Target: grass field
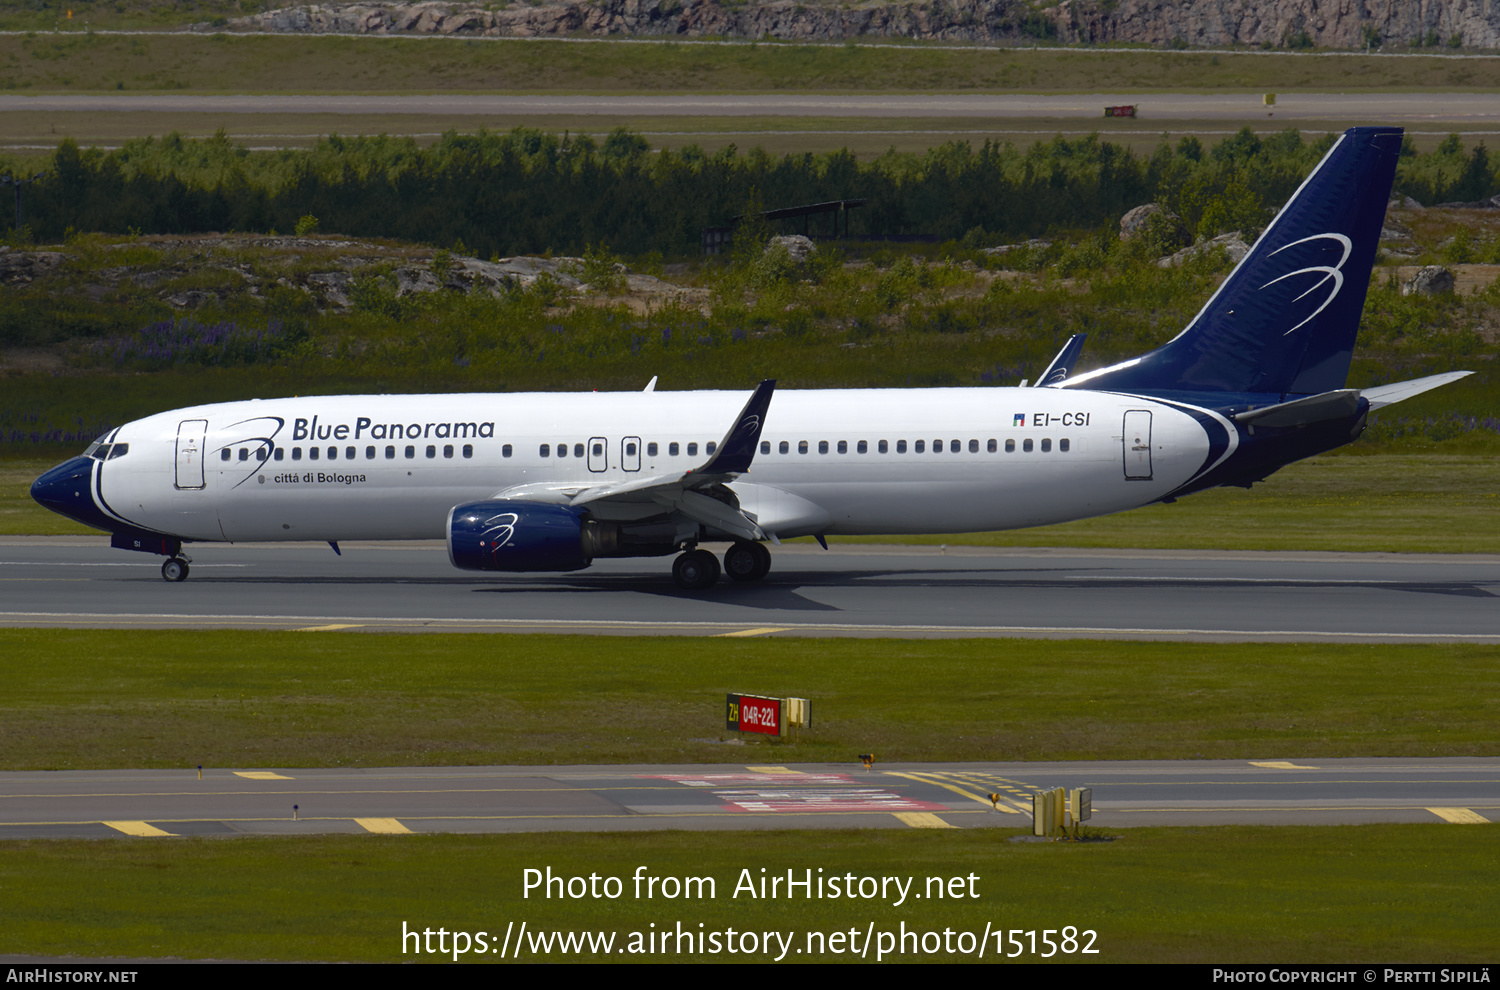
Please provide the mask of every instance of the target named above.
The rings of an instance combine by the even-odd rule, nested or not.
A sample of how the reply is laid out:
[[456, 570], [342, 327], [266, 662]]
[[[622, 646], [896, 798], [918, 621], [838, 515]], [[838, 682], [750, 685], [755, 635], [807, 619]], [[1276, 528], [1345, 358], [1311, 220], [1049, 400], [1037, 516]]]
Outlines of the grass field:
[[1345, 54], [1334, 57], [1280, 53], [1180, 53], [1145, 50], [1009, 49], [945, 49], [920, 45], [816, 45], [781, 43], [577, 43], [565, 40], [197, 35], [132, 37], [72, 32], [0, 36], [0, 88], [22, 92], [136, 92], [140, 91], [406, 93], [469, 91], [482, 92], [989, 92], [1396, 91], [1419, 90], [1492, 91], [1500, 82], [1500, 57], [1472, 56], [1464, 59]]
[[[840, 537], [837, 542], [908, 543], [990, 546], [1062, 546], [1132, 548], [1435, 553], [1500, 553], [1500, 458], [1488, 451], [1475, 453], [1397, 453], [1366, 456], [1330, 455], [1293, 464], [1251, 490], [1216, 488], [1167, 505], [1154, 505], [1120, 514], [1053, 526], [993, 533], [911, 537]], [[42, 508], [29, 497], [29, 484], [57, 460], [0, 460], [0, 534], [37, 535], [100, 535], [95, 531]]]
[[[1496, 647], [1475, 645], [1185, 644], [1074, 641], [711, 640], [633, 637], [603, 641], [594, 637], [455, 635], [404, 636], [228, 631], [164, 632], [0, 629], [0, 769], [644, 763], [842, 762], [872, 751], [884, 761], [1472, 756], [1500, 754], [1500, 678]], [[723, 696], [736, 690], [813, 699], [816, 728], [793, 740], [724, 745]], [[634, 729], [594, 715], [610, 706], [631, 711]]]
[[[497, 948], [508, 928], [616, 933], [612, 953], [522, 952], [523, 961], [769, 961], [782, 951], [631, 953], [632, 937], [682, 929], [693, 934], [778, 931], [791, 937], [785, 961], [851, 961], [852, 952], [809, 951], [808, 933], [857, 932], [856, 951], [870, 932], [949, 932], [950, 946], [975, 945], [988, 924], [1045, 953], [1042, 930], [1069, 927], [1097, 933], [1054, 961], [1139, 962], [1492, 962], [1494, 917], [1499, 909], [1500, 830], [1447, 825], [1320, 828], [1135, 829], [1099, 843], [1014, 843], [1009, 831], [799, 832], [676, 833], [386, 837], [378, 836], [216, 840], [32, 841], [0, 845], [0, 925], [5, 953], [98, 957], [395, 962], [452, 958], [418, 955], [403, 930], [485, 933]], [[924, 889], [928, 877], [973, 879], [974, 898], [914, 900], [761, 900], [733, 894], [742, 869], [756, 878], [766, 873], [915, 877], [912, 892]], [[522, 897], [523, 870], [549, 868], [557, 875], [620, 877], [620, 898], [565, 902]], [[631, 877], [642, 864], [652, 876], [713, 877], [715, 898], [636, 900]], [[909, 940], [907, 952], [885, 961], [965, 961], [957, 951], [923, 952]], [[985, 960], [997, 957], [992, 935]]]

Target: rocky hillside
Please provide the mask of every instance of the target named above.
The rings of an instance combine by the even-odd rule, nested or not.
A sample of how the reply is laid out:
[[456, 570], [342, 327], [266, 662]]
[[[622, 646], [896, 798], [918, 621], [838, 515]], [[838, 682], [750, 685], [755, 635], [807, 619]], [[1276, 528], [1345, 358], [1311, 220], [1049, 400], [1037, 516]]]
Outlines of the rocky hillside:
[[1500, 4], [1491, 0], [1067, 0], [1033, 5], [1022, 0], [894, 0], [890, 2], [833, 3], [826, 0], [543, 0], [533, 3], [469, 4], [441, 2], [330, 3], [285, 7], [198, 29], [302, 33], [475, 35], [520, 37], [607, 36], [764, 38], [825, 41], [864, 38], [898, 38], [1002, 44], [1031, 43], [1038, 39], [1090, 43], [1125, 42], [1157, 45], [1364, 48], [1369, 44], [1500, 48]]

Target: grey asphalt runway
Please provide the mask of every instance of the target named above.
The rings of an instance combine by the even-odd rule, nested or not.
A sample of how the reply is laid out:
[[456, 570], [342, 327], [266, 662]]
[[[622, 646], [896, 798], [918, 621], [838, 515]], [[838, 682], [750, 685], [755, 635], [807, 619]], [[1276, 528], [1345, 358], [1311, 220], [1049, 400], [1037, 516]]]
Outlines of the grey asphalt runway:
[[1480, 824], [1500, 820], [1500, 761], [1482, 759], [1392, 760], [1139, 762], [1046, 764], [926, 764], [871, 768], [856, 765], [488, 767], [349, 769], [204, 770], [96, 771], [0, 774], [0, 838], [359, 833], [791, 829], [795, 828], [1031, 828], [1031, 794], [1055, 787], [1092, 789], [1092, 826], [1110, 828], [1152, 825], [1430, 823]]
[[685, 593], [671, 583], [669, 558], [597, 561], [589, 570], [568, 574], [494, 575], [454, 570], [441, 543], [345, 544], [339, 557], [326, 544], [194, 545], [191, 577], [172, 585], [159, 576], [160, 557], [109, 549], [103, 538], [0, 538], [0, 624], [12, 626], [128, 628], [250, 628], [385, 631], [551, 632], [616, 634], [1108, 638], [1211, 641], [1434, 642], [1500, 643], [1500, 556], [1001, 549], [838, 545], [826, 552], [811, 544], [775, 547], [771, 576], [751, 586], [724, 581], [708, 592]]
[[[325, 95], [0, 95], [0, 111], [98, 112], [251, 113], [474, 115], [627, 115], [721, 117], [952, 117], [1016, 119], [1099, 116], [1104, 105], [1138, 104], [1142, 117], [1154, 121], [1266, 122], [1268, 113], [1260, 94], [1170, 94], [1121, 92], [1077, 95], [974, 94], [954, 95], [803, 95], [799, 94], [628, 96], [487, 95], [483, 94], [393, 96]], [[1406, 93], [1294, 94], [1279, 95], [1273, 112], [1275, 121], [1357, 121], [1364, 124], [1416, 124], [1426, 121], [1478, 124], [1500, 124], [1500, 100], [1484, 93]]]

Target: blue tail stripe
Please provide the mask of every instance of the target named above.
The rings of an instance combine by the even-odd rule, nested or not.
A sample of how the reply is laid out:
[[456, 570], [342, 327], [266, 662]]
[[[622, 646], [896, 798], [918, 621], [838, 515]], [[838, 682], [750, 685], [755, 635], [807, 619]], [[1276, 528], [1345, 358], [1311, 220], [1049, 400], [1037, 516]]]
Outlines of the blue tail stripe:
[[1127, 392], [1166, 390], [1294, 395], [1318, 393], [1344, 387], [1401, 146], [1401, 128], [1363, 127], [1347, 130], [1300, 187], [1250, 251], [1180, 335], [1140, 358], [1068, 380], [1063, 386]]

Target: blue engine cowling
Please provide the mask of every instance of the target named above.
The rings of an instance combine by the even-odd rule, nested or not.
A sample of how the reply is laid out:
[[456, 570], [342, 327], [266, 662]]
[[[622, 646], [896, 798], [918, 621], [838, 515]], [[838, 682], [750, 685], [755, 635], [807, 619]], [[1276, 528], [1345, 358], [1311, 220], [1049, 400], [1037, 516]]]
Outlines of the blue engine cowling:
[[451, 563], [461, 569], [514, 572], [578, 570], [589, 566], [593, 555], [585, 551], [586, 511], [575, 507], [517, 500], [465, 503], [451, 509], [447, 523], [447, 545]]

